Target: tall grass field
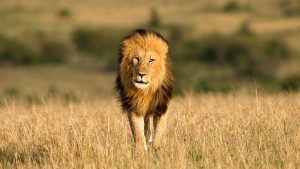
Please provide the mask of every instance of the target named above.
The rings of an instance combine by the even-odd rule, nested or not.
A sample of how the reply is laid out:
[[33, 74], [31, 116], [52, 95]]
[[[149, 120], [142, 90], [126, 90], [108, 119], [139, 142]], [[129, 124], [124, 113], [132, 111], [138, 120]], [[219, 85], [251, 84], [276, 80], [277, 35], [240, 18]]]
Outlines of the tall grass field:
[[81, 100], [77, 102], [63, 102], [58, 99], [42, 98], [42, 104], [29, 104], [2, 98], [0, 110], [0, 168], [7, 168], [173, 168], [300, 168], [300, 97], [299, 93], [289, 94], [264, 94], [263, 92], [245, 93], [238, 92], [229, 94], [202, 94], [198, 95], [190, 94], [174, 98], [171, 103], [169, 120], [163, 148], [156, 152], [151, 150], [146, 154], [140, 154], [134, 150], [134, 145], [126, 115], [121, 113], [119, 105], [114, 98], [106, 99]]

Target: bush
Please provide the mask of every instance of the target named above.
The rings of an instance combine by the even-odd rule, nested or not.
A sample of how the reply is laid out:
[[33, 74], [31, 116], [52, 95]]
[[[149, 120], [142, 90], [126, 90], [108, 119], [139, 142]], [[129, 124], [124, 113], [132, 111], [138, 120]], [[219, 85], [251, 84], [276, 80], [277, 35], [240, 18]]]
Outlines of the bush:
[[69, 92], [65, 92], [63, 96], [64, 100], [68, 103], [75, 103], [80, 101], [80, 98], [76, 93], [72, 91], [67, 91]]
[[205, 63], [218, 64], [225, 65], [223, 64], [238, 65], [244, 65], [246, 61], [247, 64], [252, 62], [255, 50], [251, 50], [259, 46], [261, 42], [251, 37], [245, 36], [236, 36], [236, 35], [228, 37], [217, 34], [210, 34], [212, 35], [207, 35], [197, 40], [191, 41], [187, 43], [188, 51], [191, 51], [188, 53], [188, 57]]
[[48, 97], [57, 97], [59, 95], [59, 91], [60, 92], [58, 87], [54, 85], [50, 85], [52, 86], [49, 86], [47, 94]]
[[44, 39], [39, 38], [27, 39], [26, 43], [18, 39], [13, 38], [9, 38], [2, 35], [0, 35], [0, 63], [7, 63], [17, 65], [23, 65], [43, 63], [65, 63], [68, 59], [69, 53], [69, 49], [66, 43], [62, 41], [57, 39], [43, 38]]
[[296, 16], [300, 15], [300, 1], [298, 0], [281, 0], [279, 4], [281, 9], [282, 9], [283, 14], [287, 16]]
[[28, 64], [32, 62], [32, 58], [36, 55], [33, 51], [25, 46], [25, 45], [18, 41], [17, 40], [8, 38], [2, 35], [0, 35], [0, 63], [4, 63], [21, 64]]
[[70, 54], [68, 46], [63, 42], [58, 40], [47, 39], [42, 42], [40, 48], [40, 60], [37, 62], [46, 63], [64, 63], [68, 61], [69, 55]]
[[14, 87], [11, 87], [4, 89], [3, 94], [4, 97], [13, 98], [17, 98], [21, 96], [21, 94], [18, 88]]
[[246, 76], [261, 75], [272, 73], [282, 61], [286, 60], [289, 56], [289, 49], [286, 43], [280, 37], [268, 39], [266, 38], [260, 38], [255, 36], [251, 36], [239, 34], [234, 34], [230, 36], [224, 36], [217, 34], [211, 34], [195, 40], [189, 41], [186, 44], [185, 56], [181, 56], [183, 57], [205, 63], [223, 65], [228, 65], [233, 67], [236, 71], [238, 75]]
[[149, 24], [148, 24], [150, 28], [156, 28], [162, 26], [161, 20], [158, 12], [157, 9], [153, 8], [151, 11], [150, 19]]
[[235, 33], [235, 34], [249, 36], [254, 36], [255, 34], [255, 32], [251, 29], [250, 25], [250, 21], [247, 20], [243, 22], [239, 28]]
[[59, 9], [57, 12], [57, 16], [61, 17], [62, 18], [67, 18], [71, 16], [71, 11], [70, 10], [66, 8], [61, 8], [63, 9]]
[[42, 96], [40, 96], [35, 93], [31, 93], [27, 94], [25, 98], [26, 98], [27, 103], [29, 103], [31, 105], [38, 105], [42, 103], [43, 101], [43, 100]]
[[300, 75], [292, 75], [282, 80], [281, 85], [281, 89], [287, 91], [299, 91], [300, 87]]
[[242, 8], [240, 4], [236, 1], [230, 1], [224, 5], [223, 10], [225, 12], [237, 12], [242, 10]]
[[[72, 41], [77, 49], [81, 52], [98, 56], [102, 56], [108, 53], [112, 53], [112, 51], [116, 51], [117, 48], [118, 50], [120, 39], [121, 39], [123, 35], [121, 31], [113, 30], [96, 29], [78, 28], [73, 31], [72, 36]], [[115, 55], [118, 52], [114, 52]]]

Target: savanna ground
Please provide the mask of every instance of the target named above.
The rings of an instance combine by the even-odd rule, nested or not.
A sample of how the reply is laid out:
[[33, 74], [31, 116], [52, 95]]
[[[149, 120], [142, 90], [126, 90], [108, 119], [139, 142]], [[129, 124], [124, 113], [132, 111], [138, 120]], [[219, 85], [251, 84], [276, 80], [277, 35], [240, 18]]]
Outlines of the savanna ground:
[[[290, 3], [269, 0], [235, 1], [220, 0], [213, 2], [209, 0], [198, 1], [188, 0], [119, 1], [89, 0], [85, 1], [73, 0], [56, 0], [48, 1], [30, 0], [22, 1], [16, 0], [0, 1], [0, 152], [0, 168], [300, 168], [300, 73], [299, 54], [300, 26], [297, 0], [286, 0]], [[139, 27], [149, 26], [154, 17], [160, 22], [158, 26], [170, 42], [172, 49], [172, 58], [176, 80], [176, 95], [170, 105], [170, 116], [163, 149], [158, 152], [151, 151], [146, 155], [137, 154], [134, 150], [133, 143], [126, 116], [121, 113], [113, 88], [119, 39], [130, 30]], [[218, 51], [235, 55], [236, 62], [224, 62], [222, 56], [218, 59]], [[263, 73], [260, 78], [254, 74], [246, 74], [240, 73], [254, 67], [259, 67]], [[278, 38], [271, 42], [271, 48], [264, 48], [263, 41], [273, 37]], [[285, 53], [290, 56], [282, 60], [268, 60], [274, 57], [285, 57]], [[158, 10], [158, 16], [153, 17], [152, 9]], [[216, 54], [216, 60], [204, 57]], [[254, 65], [249, 66], [248, 61], [254, 61]], [[245, 35], [239, 35], [240, 31], [244, 31]], [[241, 50], [236, 52], [237, 45]]]
[[119, 106], [114, 98], [86, 100], [80, 100], [75, 103], [45, 97], [40, 104], [31, 104], [13, 101], [2, 100], [3, 104], [0, 109], [1, 124], [0, 129], [0, 162], [1, 168], [300, 168], [300, 119], [299, 114], [300, 106], [299, 93], [289, 94], [271, 94], [256, 93], [254, 89], [252, 93], [210, 94], [195, 95], [191, 94], [174, 98], [170, 106], [171, 114], [169, 120], [164, 148], [157, 152], [151, 151], [145, 155], [137, 154], [133, 147], [133, 142], [126, 115], [121, 113]]

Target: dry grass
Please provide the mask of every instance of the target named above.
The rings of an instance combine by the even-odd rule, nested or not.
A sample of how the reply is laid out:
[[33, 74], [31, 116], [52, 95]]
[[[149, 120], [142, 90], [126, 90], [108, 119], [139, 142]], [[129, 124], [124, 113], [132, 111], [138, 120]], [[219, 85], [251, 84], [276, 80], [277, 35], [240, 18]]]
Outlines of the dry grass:
[[217, 94], [195, 95], [190, 94], [184, 97], [175, 98], [171, 105], [171, 111], [166, 138], [165, 147], [159, 152], [150, 152], [143, 156], [134, 151], [126, 116], [121, 113], [117, 104], [113, 98], [93, 100], [94, 101], [83, 100], [79, 103], [65, 103], [58, 100], [49, 100], [45, 99], [41, 105], [30, 105], [2, 100], [4, 104], [0, 109], [0, 164], [1, 168], [300, 168], [300, 118], [299, 114], [300, 106], [300, 94], [254, 95], [242, 93], [221, 95]]

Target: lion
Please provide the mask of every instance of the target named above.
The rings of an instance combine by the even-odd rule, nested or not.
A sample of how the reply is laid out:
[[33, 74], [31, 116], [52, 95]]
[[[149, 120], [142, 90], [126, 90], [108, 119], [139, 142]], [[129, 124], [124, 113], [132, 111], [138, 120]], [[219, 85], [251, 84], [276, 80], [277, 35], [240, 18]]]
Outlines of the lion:
[[156, 150], [161, 149], [162, 140], [166, 126], [168, 111], [168, 107], [172, 94], [174, 81], [169, 52], [168, 42], [159, 33], [149, 30], [139, 29], [134, 31], [121, 40], [120, 48], [118, 74], [116, 81], [116, 88], [123, 112], [127, 113], [129, 122], [136, 148], [148, 151], [148, 146], [152, 146]]

